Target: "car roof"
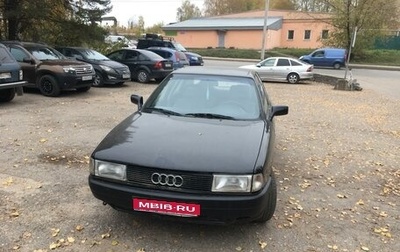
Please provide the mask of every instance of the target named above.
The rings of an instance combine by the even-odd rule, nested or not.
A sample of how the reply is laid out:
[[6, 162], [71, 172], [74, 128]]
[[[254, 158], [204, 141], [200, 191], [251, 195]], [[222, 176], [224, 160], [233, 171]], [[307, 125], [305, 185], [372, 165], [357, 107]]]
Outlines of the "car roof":
[[158, 50], [173, 51], [173, 52], [177, 51], [177, 50], [173, 48], [163, 47], [152, 46], [152, 47], [145, 48], [148, 50], [154, 49]]
[[255, 79], [255, 73], [253, 70], [236, 68], [220, 68], [201, 66], [193, 66], [189, 67], [186, 67], [175, 70], [173, 73], [178, 74], [185, 74], [206, 75], [214, 75], [225, 76], [242, 77]]

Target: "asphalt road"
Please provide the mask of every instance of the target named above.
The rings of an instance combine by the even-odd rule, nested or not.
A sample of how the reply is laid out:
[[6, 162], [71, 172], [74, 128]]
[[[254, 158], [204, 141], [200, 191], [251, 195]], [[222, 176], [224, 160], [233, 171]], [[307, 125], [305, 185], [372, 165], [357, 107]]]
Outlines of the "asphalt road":
[[[376, 91], [378, 93], [384, 95], [393, 99], [400, 99], [400, 70], [371, 69], [370, 68], [374, 67], [369, 67], [369, 69], [358, 68], [353, 68], [352, 70], [353, 78], [356, 79], [363, 89]], [[255, 64], [254, 61], [239, 61], [223, 60], [205, 59], [205, 66], [232, 67], [238, 67], [242, 65]], [[337, 77], [344, 78], [345, 74], [345, 69], [338, 70], [325, 68], [315, 68], [314, 71], [315, 73], [327, 75]]]

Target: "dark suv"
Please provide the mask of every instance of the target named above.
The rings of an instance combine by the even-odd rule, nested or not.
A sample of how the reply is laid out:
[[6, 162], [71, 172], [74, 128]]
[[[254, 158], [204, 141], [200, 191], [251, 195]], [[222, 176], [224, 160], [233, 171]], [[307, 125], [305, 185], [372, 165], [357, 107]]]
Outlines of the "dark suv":
[[166, 47], [174, 49], [183, 52], [186, 56], [189, 61], [190, 66], [203, 66], [204, 64], [202, 57], [198, 54], [191, 52], [187, 51], [184, 46], [170, 38], [165, 38], [156, 34], [147, 34], [143, 37], [138, 40], [137, 48], [140, 49], [146, 49], [150, 47]]
[[23, 73], [19, 64], [18, 63], [3, 44], [0, 44], [0, 102], [8, 102], [12, 100], [15, 96], [15, 94], [22, 95], [23, 91], [22, 87], [26, 84], [26, 81], [23, 81]]
[[43, 95], [48, 96], [58, 96], [62, 90], [75, 89], [78, 91], [85, 92], [89, 90], [93, 84], [95, 73], [92, 65], [79, 61], [68, 59], [55, 49], [44, 44], [39, 43], [12, 41], [3, 41], [2, 43], [7, 46], [14, 57], [20, 64], [24, 73], [24, 79], [28, 82], [27, 87], [31, 87], [38, 88]]

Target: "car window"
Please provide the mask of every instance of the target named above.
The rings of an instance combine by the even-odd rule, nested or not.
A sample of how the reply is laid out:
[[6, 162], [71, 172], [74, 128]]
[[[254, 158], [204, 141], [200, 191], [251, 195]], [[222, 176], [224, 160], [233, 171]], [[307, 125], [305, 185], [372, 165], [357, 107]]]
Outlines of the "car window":
[[313, 57], [324, 57], [324, 53], [325, 55], [324, 51], [317, 51], [313, 53], [312, 56]]
[[265, 60], [260, 63], [262, 67], [263, 66], [274, 66], [275, 64], [276, 59], [267, 59]]
[[287, 59], [278, 59], [277, 64], [277, 66], [290, 66], [289, 60]]
[[138, 54], [139, 56], [138, 52], [132, 50], [128, 50], [127, 52], [126, 50], [125, 59], [128, 60], [138, 60]]
[[253, 80], [249, 78], [235, 77], [228, 77], [201, 75], [187, 75], [175, 74], [168, 77], [148, 100], [145, 107], [154, 107], [166, 109], [180, 113], [184, 115], [196, 113], [204, 113], [221, 115], [231, 117], [235, 119], [241, 119], [246, 120], [259, 118], [260, 112], [256, 86]]
[[294, 60], [290, 60], [291, 65], [294, 66], [301, 66], [302, 64], [301, 63]]
[[108, 60], [108, 58], [102, 54], [94, 50], [88, 49], [82, 49], [77, 52], [80, 54], [86, 55], [85, 56], [86, 58], [92, 60]]
[[27, 48], [26, 48], [33, 56], [40, 60], [56, 60], [64, 58], [58, 53], [55, 52], [57, 51], [50, 49], [52, 48], [44, 47], [29, 47]]
[[123, 55], [124, 57], [124, 52], [123, 50], [119, 50], [119, 51], [114, 52], [108, 55], [108, 59], [109, 58], [113, 60], [122, 60], [124, 59]]
[[12, 47], [11, 46], [10, 51], [13, 56], [18, 62], [22, 62], [24, 58], [31, 58], [29, 54], [28, 54], [23, 50], [20, 48]]
[[5, 47], [0, 47], [0, 63], [14, 63], [15, 61], [15, 60]]

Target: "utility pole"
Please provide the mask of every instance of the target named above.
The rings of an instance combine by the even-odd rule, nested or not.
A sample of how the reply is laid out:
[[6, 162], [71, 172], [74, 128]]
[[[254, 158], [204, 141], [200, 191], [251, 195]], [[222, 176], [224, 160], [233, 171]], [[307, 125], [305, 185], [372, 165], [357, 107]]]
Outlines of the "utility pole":
[[269, 0], [265, 0], [265, 7], [264, 24], [263, 28], [262, 45], [261, 56], [261, 60], [264, 60], [265, 56], [266, 43], [267, 33], [267, 28], [268, 16], [269, 4]]

